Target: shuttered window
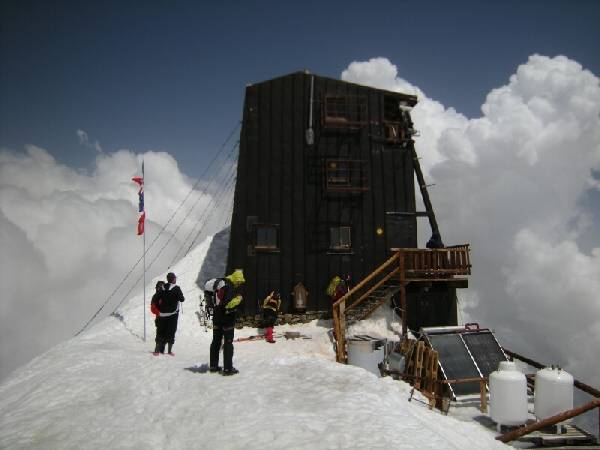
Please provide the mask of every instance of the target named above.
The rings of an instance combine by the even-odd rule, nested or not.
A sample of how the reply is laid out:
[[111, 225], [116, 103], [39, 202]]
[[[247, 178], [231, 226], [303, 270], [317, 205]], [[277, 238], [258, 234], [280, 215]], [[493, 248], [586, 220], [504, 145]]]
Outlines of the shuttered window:
[[351, 248], [351, 226], [338, 226], [336, 227], [330, 227], [330, 250], [337, 251], [349, 251]]

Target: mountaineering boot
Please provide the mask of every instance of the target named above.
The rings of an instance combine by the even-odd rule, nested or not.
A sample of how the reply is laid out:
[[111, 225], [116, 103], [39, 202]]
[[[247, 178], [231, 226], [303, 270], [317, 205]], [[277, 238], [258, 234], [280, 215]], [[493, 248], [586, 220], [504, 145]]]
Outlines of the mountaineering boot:
[[223, 370], [221, 366], [217, 366], [215, 367], [209, 367], [209, 372], [213, 373], [220, 372]]
[[232, 367], [231, 369], [225, 369], [220, 373], [224, 376], [230, 376], [239, 373], [239, 371], [235, 368]]

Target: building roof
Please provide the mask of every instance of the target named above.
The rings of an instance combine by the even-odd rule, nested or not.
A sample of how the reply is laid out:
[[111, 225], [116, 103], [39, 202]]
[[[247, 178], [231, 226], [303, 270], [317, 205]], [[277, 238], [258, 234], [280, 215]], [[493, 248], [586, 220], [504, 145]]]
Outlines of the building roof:
[[410, 106], [414, 106], [418, 101], [417, 96], [394, 91], [387, 90], [359, 84], [342, 80], [310, 73], [307, 69], [302, 71], [298, 71], [276, 77], [256, 83], [249, 83], [248, 86], [258, 85], [271, 82], [275, 80], [291, 77], [296, 75], [313, 76], [320, 79], [334, 81], [338, 83], [342, 83], [381, 92], [397, 97], [406, 101]]

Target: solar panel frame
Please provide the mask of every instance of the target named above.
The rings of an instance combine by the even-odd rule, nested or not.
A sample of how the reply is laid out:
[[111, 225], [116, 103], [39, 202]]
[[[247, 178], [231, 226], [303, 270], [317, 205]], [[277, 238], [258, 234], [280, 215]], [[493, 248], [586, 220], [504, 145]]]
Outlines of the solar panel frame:
[[483, 331], [461, 333], [462, 338], [470, 352], [482, 376], [487, 377], [498, 368], [499, 362], [509, 360], [492, 332], [488, 330]]
[[[472, 356], [460, 333], [441, 333], [437, 334], [424, 334], [432, 348], [438, 351], [438, 363], [446, 379], [453, 379], [476, 378], [481, 377], [481, 373]], [[478, 382], [471, 383], [450, 383], [449, 387], [454, 397], [468, 395], [478, 394], [481, 390]]]

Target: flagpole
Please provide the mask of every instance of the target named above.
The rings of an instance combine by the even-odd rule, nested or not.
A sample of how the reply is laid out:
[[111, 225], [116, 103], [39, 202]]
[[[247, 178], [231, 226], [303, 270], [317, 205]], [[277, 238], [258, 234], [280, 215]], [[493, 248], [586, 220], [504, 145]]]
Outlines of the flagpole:
[[[146, 272], [145, 251], [146, 245], [145, 247], [146, 238], [145, 240], [146, 233], [144, 228], [143, 237], [143, 311], [144, 311], [143, 315], [144, 325], [143, 329], [144, 337], [144, 342], [146, 342]], [[142, 165], [142, 176], [145, 185], [144, 163], [144, 159]], [[144, 215], [145, 213], [145, 206], [144, 208]]]

